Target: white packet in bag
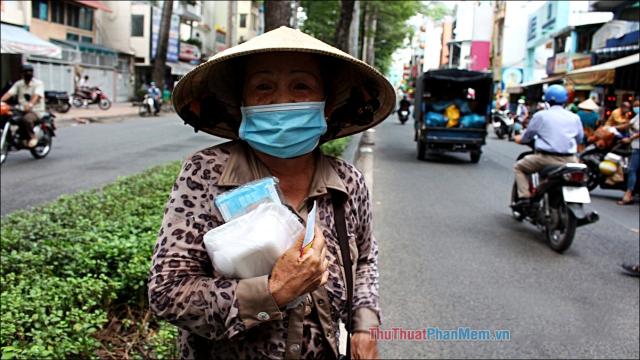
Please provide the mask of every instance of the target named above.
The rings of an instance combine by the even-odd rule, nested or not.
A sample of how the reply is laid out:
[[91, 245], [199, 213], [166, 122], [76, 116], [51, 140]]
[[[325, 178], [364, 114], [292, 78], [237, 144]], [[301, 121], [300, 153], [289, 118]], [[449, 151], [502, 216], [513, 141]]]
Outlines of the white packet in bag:
[[270, 274], [275, 263], [282, 254], [295, 243], [296, 239], [303, 233], [304, 227], [293, 213], [283, 205], [275, 203], [263, 203], [253, 210], [246, 214], [236, 218], [207, 232], [204, 236], [204, 243], [215, 270], [227, 277], [240, 279], [249, 278]]

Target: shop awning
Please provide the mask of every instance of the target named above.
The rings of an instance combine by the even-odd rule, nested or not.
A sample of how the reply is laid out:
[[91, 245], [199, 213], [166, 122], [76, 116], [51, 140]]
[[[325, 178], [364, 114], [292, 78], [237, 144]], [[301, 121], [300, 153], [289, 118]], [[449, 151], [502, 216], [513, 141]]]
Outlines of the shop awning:
[[112, 12], [112, 10], [108, 7], [101, 1], [81, 0], [76, 0], [74, 1], [85, 6], [100, 10], [107, 12]]
[[99, 55], [116, 56], [118, 52], [116, 50], [103, 46], [91, 43], [79, 42], [67, 40], [63, 40], [51, 39], [54, 43], [71, 49], [78, 50], [82, 52], [94, 53]]
[[601, 85], [613, 84], [615, 80], [615, 69], [640, 62], [640, 53], [636, 53], [619, 59], [604, 63], [576, 70], [568, 73], [567, 78], [568, 82], [579, 85], [592, 85], [596, 84]]
[[514, 86], [508, 87], [504, 90], [509, 94], [519, 94], [523, 92], [523, 88], [521, 85], [518, 85]]
[[171, 68], [172, 75], [178, 76], [182, 76], [186, 74], [188, 72], [196, 67], [196, 65], [191, 64], [183, 62], [178, 62], [176, 63], [170, 62], [165, 63]]
[[0, 24], [0, 53], [34, 55], [50, 57], [59, 59], [62, 58], [62, 50], [60, 47], [39, 38], [22, 28], [6, 24]]
[[560, 75], [559, 76], [555, 76], [541, 79], [536, 81], [531, 82], [520, 85], [520, 87], [525, 88], [537, 85], [541, 85], [547, 83], [558, 82], [562, 80], [564, 76]]

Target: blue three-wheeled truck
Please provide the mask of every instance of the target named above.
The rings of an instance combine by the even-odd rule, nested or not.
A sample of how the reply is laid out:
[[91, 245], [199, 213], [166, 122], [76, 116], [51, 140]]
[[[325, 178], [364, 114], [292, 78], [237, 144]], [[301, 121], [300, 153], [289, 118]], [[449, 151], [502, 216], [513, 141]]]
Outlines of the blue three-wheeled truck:
[[417, 156], [421, 161], [426, 158], [427, 153], [458, 152], [469, 152], [472, 163], [477, 163], [480, 159], [487, 132], [486, 127], [490, 119], [490, 108], [493, 96], [493, 81], [491, 73], [456, 69], [444, 69], [425, 72], [417, 81], [414, 106], [415, 130], [415, 135], [414, 139], [417, 143]]

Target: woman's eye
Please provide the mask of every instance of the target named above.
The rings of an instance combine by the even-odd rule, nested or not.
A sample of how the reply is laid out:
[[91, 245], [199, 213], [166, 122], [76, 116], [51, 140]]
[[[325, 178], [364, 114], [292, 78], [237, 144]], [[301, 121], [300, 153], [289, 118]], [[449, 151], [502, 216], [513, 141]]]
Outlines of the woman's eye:
[[256, 87], [257, 90], [263, 91], [267, 91], [271, 89], [271, 86], [263, 83], [264, 84], [258, 84]]
[[307, 90], [311, 88], [307, 85], [308, 84], [303, 83], [297, 83], [294, 87], [294, 89], [299, 90]]

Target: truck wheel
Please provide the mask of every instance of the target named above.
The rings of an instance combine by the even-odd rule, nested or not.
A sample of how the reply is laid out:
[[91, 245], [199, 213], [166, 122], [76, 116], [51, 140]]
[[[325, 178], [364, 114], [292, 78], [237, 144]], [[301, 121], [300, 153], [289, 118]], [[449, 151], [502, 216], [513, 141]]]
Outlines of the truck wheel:
[[470, 152], [470, 158], [472, 163], [478, 163], [481, 157], [481, 152], [479, 151], [474, 151]]
[[417, 144], [417, 159], [421, 160], [425, 160], [426, 158], [426, 145], [422, 140], [418, 139]]

